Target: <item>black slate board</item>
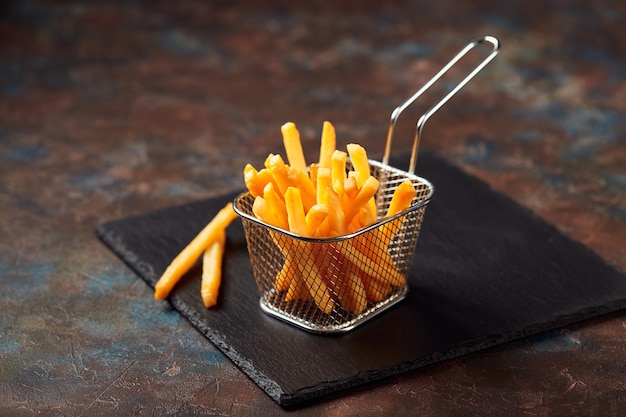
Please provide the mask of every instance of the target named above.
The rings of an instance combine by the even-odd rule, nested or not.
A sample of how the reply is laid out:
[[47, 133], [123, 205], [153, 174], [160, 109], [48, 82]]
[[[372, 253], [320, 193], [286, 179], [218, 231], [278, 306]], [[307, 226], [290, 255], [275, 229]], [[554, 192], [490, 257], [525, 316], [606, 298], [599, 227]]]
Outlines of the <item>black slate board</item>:
[[[336, 336], [310, 334], [268, 316], [260, 310], [241, 224], [238, 220], [229, 228], [222, 289], [218, 306], [208, 312], [203, 306], [199, 294], [200, 267], [193, 269], [175, 289], [170, 299], [172, 305], [273, 399], [284, 407], [298, 406], [345, 389], [539, 332], [559, 327], [626, 307], [626, 276], [579, 243], [565, 236], [530, 212], [434, 154], [421, 153], [416, 173], [432, 181], [436, 189], [434, 198], [428, 207], [409, 279], [409, 295], [400, 304], [350, 333]], [[233, 199], [234, 194], [105, 223], [97, 227], [97, 235], [143, 279], [152, 286], [170, 261], [224, 204]], [[402, 157], [390, 164], [399, 167], [407, 166], [407, 161]]]

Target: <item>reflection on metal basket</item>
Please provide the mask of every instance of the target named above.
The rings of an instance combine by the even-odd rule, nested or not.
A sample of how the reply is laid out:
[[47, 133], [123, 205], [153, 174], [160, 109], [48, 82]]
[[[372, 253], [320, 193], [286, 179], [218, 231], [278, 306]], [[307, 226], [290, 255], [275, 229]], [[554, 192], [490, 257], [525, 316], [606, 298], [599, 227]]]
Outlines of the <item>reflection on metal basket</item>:
[[[432, 184], [421, 177], [399, 170], [376, 161], [370, 161], [372, 173], [381, 183], [376, 197], [378, 222], [353, 234], [327, 239], [304, 238], [266, 224], [257, 219], [252, 212], [254, 198], [248, 193], [241, 194], [234, 202], [235, 209], [242, 218], [254, 276], [261, 296], [260, 305], [265, 312], [307, 330], [322, 333], [344, 332], [350, 330], [403, 299], [407, 291], [406, 275], [412, 260], [426, 206], [435, 191]], [[417, 193], [409, 209], [389, 218], [383, 218], [396, 186], [407, 179], [415, 186]]]

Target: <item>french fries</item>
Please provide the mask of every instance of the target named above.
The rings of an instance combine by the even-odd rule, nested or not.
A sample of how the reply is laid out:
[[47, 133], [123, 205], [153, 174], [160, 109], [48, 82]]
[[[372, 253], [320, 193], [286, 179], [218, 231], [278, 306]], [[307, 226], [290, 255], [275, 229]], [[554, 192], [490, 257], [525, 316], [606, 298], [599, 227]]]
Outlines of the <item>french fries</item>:
[[205, 251], [203, 255], [201, 287], [201, 297], [206, 308], [212, 307], [217, 304], [219, 289], [221, 283], [222, 267], [222, 260], [224, 251], [226, 236], [226, 231], [221, 229], [217, 231], [218, 236], [216, 241], [209, 246]]
[[[375, 198], [380, 186], [379, 180], [372, 175], [366, 151], [362, 146], [353, 143], [347, 144], [347, 152], [336, 149], [336, 132], [331, 122], [324, 122], [321, 139], [319, 160], [307, 166], [300, 140], [300, 135], [294, 123], [289, 122], [280, 127], [288, 163], [279, 154], [269, 154], [262, 170], [257, 170], [249, 164], [243, 170], [245, 184], [254, 199], [253, 212], [256, 217], [267, 224], [306, 238], [327, 239], [355, 232], [376, 222], [377, 214]], [[358, 315], [367, 308], [367, 303], [383, 301], [394, 288], [405, 284], [405, 278], [397, 269], [388, 249], [401, 225], [402, 219], [396, 219], [369, 231], [367, 236], [359, 235], [351, 239], [323, 242], [292, 239], [273, 230], [269, 232], [274, 243], [280, 250], [284, 259], [282, 267], [275, 277], [274, 286], [288, 302], [302, 299], [313, 300], [321, 311], [329, 313], [339, 306], [345, 310]], [[409, 180], [400, 184], [393, 196], [386, 215], [390, 217], [408, 208], [417, 192]], [[347, 171], [348, 156], [353, 169]]]
[[[176, 256], [155, 285], [155, 292], [154, 299], [159, 300], [167, 298], [175, 285], [182, 277], [195, 263], [198, 259], [207, 249], [217, 251], [218, 254], [223, 253], [223, 248], [224, 244], [222, 241], [225, 237], [225, 230], [237, 216], [232, 206], [232, 203], [227, 203], [217, 214], [189, 244]], [[216, 291], [219, 286], [218, 275], [221, 275], [221, 255], [214, 254], [215, 255], [208, 255], [207, 265], [211, 265], [212, 271], [211, 284], [206, 284], [217, 297]], [[218, 265], [215, 259], [220, 260], [220, 265]], [[211, 248], [219, 245], [214, 249]]]
[[[244, 184], [253, 198], [252, 213], [265, 224], [312, 240], [294, 238], [269, 229], [269, 236], [282, 255], [283, 265], [274, 278], [274, 287], [287, 302], [306, 300], [314, 302], [319, 310], [328, 315], [339, 307], [357, 316], [371, 304], [384, 300], [394, 289], [405, 284], [405, 277], [397, 270], [389, 249], [402, 223], [402, 218], [395, 219], [349, 239], [333, 239], [372, 225], [377, 221], [376, 195], [380, 186], [379, 180], [372, 175], [366, 152], [362, 146], [352, 143], [347, 145], [347, 152], [336, 149], [336, 132], [331, 122], [323, 122], [319, 160], [307, 165], [300, 138], [300, 134], [294, 123], [288, 122], [281, 127], [287, 164], [280, 154], [269, 154], [260, 170], [248, 163], [243, 170]], [[230, 202], [201, 231], [172, 261], [155, 285], [155, 299], [160, 300], [168, 297], [172, 289], [202, 255], [202, 274], [200, 294], [206, 308], [216, 305], [220, 286], [227, 228], [237, 216]], [[408, 179], [396, 188], [385, 216], [391, 217], [409, 208], [416, 194], [414, 185]], [[348, 170], [348, 157], [352, 168]]]

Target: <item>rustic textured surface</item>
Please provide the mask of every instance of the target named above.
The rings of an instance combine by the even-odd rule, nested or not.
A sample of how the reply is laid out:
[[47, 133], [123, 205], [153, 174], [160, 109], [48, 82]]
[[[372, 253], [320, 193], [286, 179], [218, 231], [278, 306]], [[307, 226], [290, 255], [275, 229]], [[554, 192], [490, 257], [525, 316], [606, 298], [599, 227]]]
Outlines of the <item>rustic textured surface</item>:
[[[315, 153], [323, 119], [335, 122], [341, 143], [358, 139], [376, 159], [381, 156], [389, 112], [427, 79], [470, 38], [492, 33], [503, 41], [503, 54], [427, 124], [422, 146], [437, 151], [528, 208], [626, 271], [626, 151], [624, 114], [626, 105], [626, 4], [617, 1], [491, 2], [398, 2], [390, 6], [349, 1], [340, 6], [315, 1], [300, 7], [284, 1], [261, 7], [254, 2], [133, 2], [97, 3], [28, 0], [3, 2], [0, 14], [0, 414], [95, 415], [134, 414], [282, 415], [282, 410], [165, 303], [154, 303], [151, 290], [93, 237], [94, 224], [221, 194], [241, 187], [241, 168], [248, 160], [259, 165], [267, 153], [280, 148], [279, 125], [291, 119], [300, 125], [308, 152]], [[501, 347], [452, 360], [299, 411], [305, 415], [368, 415], [417, 413], [421, 415], [620, 415], [626, 413], [625, 374], [626, 319], [619, 313]], [[407, 118], [395, 143], [398, 150], [409, 149], [415, 118]]]

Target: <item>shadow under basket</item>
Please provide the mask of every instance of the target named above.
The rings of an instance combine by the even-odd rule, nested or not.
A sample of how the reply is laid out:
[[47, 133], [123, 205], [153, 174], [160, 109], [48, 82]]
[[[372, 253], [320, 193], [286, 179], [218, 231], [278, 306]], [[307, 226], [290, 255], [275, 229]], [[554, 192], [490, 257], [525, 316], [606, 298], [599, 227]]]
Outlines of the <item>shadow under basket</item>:
[[[234, 202], [235, 211], [241, 216], [254, 277], [260, 293], [260, 305], [263, 311], [295, 326], [316, 333], [342, 333], [357, 327], [403, 299], [408, 291], [406, 276], [411, 264], [426, 207], [434, 192], [432, 184], [425, 179], [379, 162], [370, 160], [371, 174], [381, 182], [376, 197], [377, 222], [354, 233], [337, 237], [320, 239], [303, 237], [269, 225], [256, 218], [252, 211], [254, 197], [248, 192], [239, 195]], [[397, 185], [409, 179], [417, 191], [409, 209], [388, 218], [384, 218]]]

